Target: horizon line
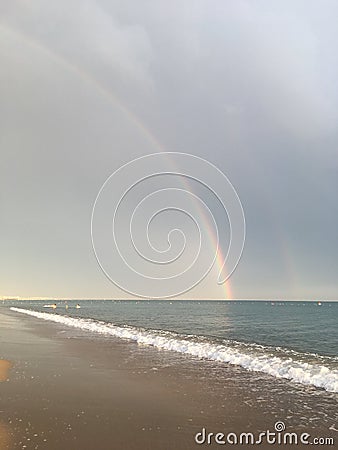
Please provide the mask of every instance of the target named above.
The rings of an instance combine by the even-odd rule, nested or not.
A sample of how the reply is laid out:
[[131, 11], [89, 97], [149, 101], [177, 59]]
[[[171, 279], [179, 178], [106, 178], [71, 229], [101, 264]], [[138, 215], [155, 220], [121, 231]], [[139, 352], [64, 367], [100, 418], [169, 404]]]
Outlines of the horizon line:
[[280, 302], [305, 301], [308, 302], [338, 302], [338, 298], [336, 299], [293, 298], [288, 298], [284, 299], [279, 297], [277, 298], [266, 297], [258, 298], [235, 298], [231, 299], [221, 298], [164, 298], [166, 299], [158, 298], [131, 298], [97, 297], [43, 297], [39, 296], [33, 297], [7, 296], [0, 296], [0, 301], [41, 301], [45, 300], [48, 301], [52, 300], [57, 301], [91, 301], [89, 300], [97, 301], [101, 300], [106, 301], [224, 301], [229, 302], [234, 301], [257, 301]]

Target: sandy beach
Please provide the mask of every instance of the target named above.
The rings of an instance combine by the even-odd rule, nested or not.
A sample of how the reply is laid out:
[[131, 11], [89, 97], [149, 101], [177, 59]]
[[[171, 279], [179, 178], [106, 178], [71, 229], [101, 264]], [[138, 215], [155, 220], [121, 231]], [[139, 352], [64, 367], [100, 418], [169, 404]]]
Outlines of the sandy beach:
[[338, 203], [338, 0], [208, 1], [9, 0], [0, 2], [0, 214], [0, 450], [111, 450], [282, 449], [338, 449]]
[[[261, 387], [253, 382], [252, 374], [242, 369], [210, 362], [201, 363], [196, 359], [171, 352], [162, 352], [147, 346], [140, 346], [124, 340], [89, 335], [62, 325], [46, 323], [2, 308], [0, 315], [1, 365], [0, 449], [57, 449], [163, 449], [223, 448], [223, 444], [199, 445], [195, 442], [195, 435], [205, 428], [207, 432], [254, 432], [273, 430], [276, 420], [282, 420], [287, 423], [288, 430], [310, 433], [314, 436], [336, 436], [336, 397], [315, 389], [308, 392], [308, 400], [325, 406], [326, 416], [312, 423], [304, 410], [297, 411], [299, 400], [307, 391], [282, 380], [275, 393], [264, 391], [264, 377], [261, 377]], [[264, 448], [275, 448], [265, 443]], [[254, 446], [240, 445], [241, 449]], [[284, 444], [283, 448], [295, 448]]]

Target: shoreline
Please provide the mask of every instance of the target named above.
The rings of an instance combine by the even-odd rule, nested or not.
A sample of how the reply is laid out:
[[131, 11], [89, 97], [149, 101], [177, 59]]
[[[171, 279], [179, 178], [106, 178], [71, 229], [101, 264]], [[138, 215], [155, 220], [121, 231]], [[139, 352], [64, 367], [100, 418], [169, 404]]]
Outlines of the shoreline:
[[[135, 342], [140, 345], [146, 345], [161, 350], [182, 353], [204, 360], [213, 360], [221, 364], [228, 364], [232, 366], [240, 366], [249, 371], [263, 373], [276, 378], [283, 378], [293, 382], [316, 387], [334, 393], [338, 393], [338, 373], [332, 363], [331, 356], [318, 355], [317, 361], [315, 353], [298, 353], [294, 350], [278, 348], [252, 343], [250, 349], [254, 348], [254, 353], [248, 352], [248, 344], [244, 342], [240, 343], [234, 348], [212, 340], [207, 343], [197, 335], [195, 340], [188, 339], [185, 333], [181, 334], [174, 331], [165, 330], [166, 336], [161, 335], [162, 330], [152, 329], [145, 329], [123, 324], [118, 325], [94, 320], [84, 317], [75, 317], [71, 315], [11, 307], [12, 311], [37, 318], [49, 322], [60, 323], [65, 326], [80, 329], [95, 334], [108, 335], [126, 340]], [[303, 359], [306, 354], [309, 359]]]
[[[255, 432], [272, 429], [276, 420], [284, 420], [289, 430], [316, 431], [316, 436], [336, 436], [336, 397], [315, 389], [295, 386], [284, 380], [276, 380], [272, 383], [277, 393], [268, 392], [266, 376], [210, 361], [202, 361], [190, 356], [164, 351], [115, 338], [95, 335], [54, 323], [48, 323], [1, 308], [0, 313], [1, 328], [0, 337], [2, 344], [0, 358], [10, 361], [9, 380], [0, 384], [1, 394], [0, 437], [4, 448], [93, 449], [186, 449], [202, 447], [195, 443], [194, 436], [204, 428], [213, 432]], [[307, 404], [315, 403], [325, 410], [327, 417], [311, 422], [305, 410], [297, 404], [305, 399]]]

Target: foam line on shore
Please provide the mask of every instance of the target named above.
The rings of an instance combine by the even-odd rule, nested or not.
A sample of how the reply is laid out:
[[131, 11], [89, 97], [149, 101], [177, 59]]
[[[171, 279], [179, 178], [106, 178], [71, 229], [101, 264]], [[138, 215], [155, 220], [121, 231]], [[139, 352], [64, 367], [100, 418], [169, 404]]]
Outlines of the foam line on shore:
[[225, 345], [189, 339], [170, 333], [162, 334], [153, 330], [141, 330], [134, 327], [121, 327], [113, 324], [91, 319], [74, 318], [52, 313], [45, 313], [14, 307], [10, 307], [11, 310], [41, 319], [58, 323], [88, 331], [117, 337], [134, 341], [143, 345], [148, 345], [165, 350], [188, 354], [203, 359], [207, 359], [239, 366], [251, 371], [266, 373], [277, 378], [284, 378], [295, 382], [322, 388], [329, 392], [338, 392], [338, 370], [334, 370], [320, 364], [312, 364], [290, 357], [284, 358], [264, 353], [246, 353], [242, 350]]

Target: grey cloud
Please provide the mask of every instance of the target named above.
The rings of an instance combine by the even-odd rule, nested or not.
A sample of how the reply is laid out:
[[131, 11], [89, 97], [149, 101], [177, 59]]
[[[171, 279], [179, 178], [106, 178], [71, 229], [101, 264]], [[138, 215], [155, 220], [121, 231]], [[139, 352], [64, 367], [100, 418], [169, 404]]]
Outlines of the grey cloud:
[[73, 0], [66, 2], [61, 1], [54, 4], [47, 5], [44, 1], [39, 0], [31, 3], [21, 2], [13, 2], [4, 15], [4, 22], [14, 29], [26, 33], [26, 37], [31, 37], [50, 50], [63, 58], [98, 77], [107, 75], [116, 80], [126, 78], [135, 82], [148, 83], [148, 67], [152, 57], [149, 39], [144, 29], [139, 25], [122, 25], [102, 8], [99, 3], [92, 0], [81, 1]]
[[[53, 3], [15, 1], [0, 5], [1, 105], [1, 207], [5, 216], [1, 230], [2, 247], [7, 258], [1, 283], [10, 294], [29, 295], [50, 292], [56, 295], [100, 296], [120, 294], [101, 277], [91, 252], [89, 233], [89, 221], [92, 203], [102, 181], [120, 165], [137, 156], [162, 149], [191, 152], [211, 160], [226, 173], [239, 191], [247, 215], [248, 237], [242, 262], [232, 280], [236, 296], [310, 296], [321, 291], [332, 299], [338, 290], [333, 271], [337, 266], [335, 247], [338, 213], [336, 206], [337, 179], [338, 57], [337, 4], [333, 1], [260, 2], [238, 1], [141, 2], [72, 0]], [[214, 287], [215, 273], [200, 291], [222, 295], [223, 291]], [[29, 273], [42, 276], [36, 284], [29, 280]]]

